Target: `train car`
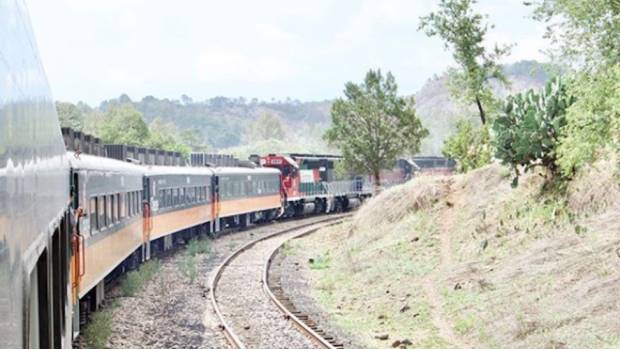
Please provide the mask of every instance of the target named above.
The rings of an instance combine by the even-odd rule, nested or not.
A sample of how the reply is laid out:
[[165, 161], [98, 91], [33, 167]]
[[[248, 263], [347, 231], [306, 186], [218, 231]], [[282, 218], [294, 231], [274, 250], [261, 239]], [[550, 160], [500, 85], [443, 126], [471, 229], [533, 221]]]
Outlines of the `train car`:
[[18, 1], [1, 1], [0, 6], [0, 285], [0, 348], [70, 347], [71, 343], [71, 312], [69, 272], [71, 257], [71, 218], [69, 210], [69, 166], [64, 147], [54, 103], [39, 56], [25, 5]]
[[280, 173], [277, 169], [266, 168], [219, 167], [214, 169], [216, 193], [215, 197], [216, 207], [215, 213], [216, 219], [216, 230], [223, 228], [235, 226], [246, 226], [254, 222], [271, 220], [277, 217], [282, 208], [282, 202], [280, 194]]
[[68, 152], [71, 168], [71, 187], [72, 207], [78, 218], [75, 230], [75, 257], [72, 267], [74, 303], [80, 300], [74, 311], [74, 332], [79, 331], [79, 314], [85, 315], [98, 307], [103, 299], [105, 280], [116, 268], [121, 270], [135, 266], [148, 256], [148, 238], [144, 233], [142, 214], [143, 184], [144, 168], [132, 164], [112, 159], [83, 154]]
[[174, 243], [174, 234], [178, 232], [178, 238], [186, 240], [197, 234], [213, 232], [212, 223], [215, 216], [214, 195], [214, 184], [215, 178], [213, 170], [209, 168], [152, 166], [147, 168], [144, 183], [146, 203], [145, 214], [145, 228], [154, 249], [161, 251], [169, 249]]

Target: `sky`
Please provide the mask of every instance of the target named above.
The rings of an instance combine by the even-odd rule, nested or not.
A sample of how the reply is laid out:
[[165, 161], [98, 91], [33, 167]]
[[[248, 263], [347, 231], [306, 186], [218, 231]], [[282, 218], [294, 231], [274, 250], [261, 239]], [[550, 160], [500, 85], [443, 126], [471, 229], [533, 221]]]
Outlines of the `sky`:
[[[132, 0], [26, 0], [42, 59], [55, 99], [70, 102], [84, 101], [93, 105], [126, 92], [134, 101], [150, 94], [159, 98], [179, 99], [184, 93], [197, 101], [218, 96], [284, 100], [288, 97], [304, 101], [331, 99], [342, 95], [344, 84], [348, 81], [360, 82], [368, 70], [379, 68], [394, 74], [402, 94], [414, 94], [434, 74], [440, 74], [454, 64], [450, 53], [445, 50], [439, 38], [430, 38], [417, 30], [420, 17], [435, 9], [437, 0], [280, 1]], [[524, 6], [522, 0], [481, 0], [474, 8], [489, 15], [489, 22], [495, 25], [488, 35], [488, 46], [496, 42], [516, 44], [506, 62], [528, 59], [545, 60], [542, 50], [546, 43], [543, 39], [544, 26], [528, 17], [531, 9]]]

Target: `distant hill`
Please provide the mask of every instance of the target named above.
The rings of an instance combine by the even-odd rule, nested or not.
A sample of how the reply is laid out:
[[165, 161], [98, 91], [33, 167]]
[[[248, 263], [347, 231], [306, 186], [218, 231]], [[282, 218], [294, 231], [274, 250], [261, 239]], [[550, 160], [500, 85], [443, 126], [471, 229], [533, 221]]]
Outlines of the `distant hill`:
[[[328, 150], [321, 136], [330, 123], [330, 115], [331, 101], [301, 102], [297, 100], [287, 99], [283, 101], [260, 101], [255, 99], [216, 97], [203, 101], [195, 101], [184, 95], [179, 99], [159, 99], [149, 95], [138, 101], [133, 101], [126, 95], [121, 95], [119, 98], [103, 101], [98, 108], [104, 112], [110, 105], [120, 103], [132, 103], [144, 116], [148, 123], [158, 117], [163, 121], [174, 123], [178, 129], [196, 128], [200, 130], [212, 149], [227, 151], [244, 155], [254, 147], [262, 149], [267, 145], [275, 147], [274, 152], [291, 151], [323, 151]], [[431, 134], [423, 143], [421, 153], [425, 155], [440, 155], [444, 139], [454, 131], [454, 125], [459, 118], [467, 118], [475, 116], [475, 110], [461, 105], [450, 97], [446, 84], [446, 74], [429, 79], [416, 96], [416, 108], [425, 126], [430, 130]], [[497, 89], [497, 93], [502, 95], [544, 85], [549, 76], [544, 65], [535, 61], [522, 61], [506, 66], [504, 70], [511, 83], [511, 89]], [[287, 135], [286, 139], [258, 145], [250, 144], [244, 137], [248, 125], [256, 120], [263, 113], [270, 113], [280, 117]]]

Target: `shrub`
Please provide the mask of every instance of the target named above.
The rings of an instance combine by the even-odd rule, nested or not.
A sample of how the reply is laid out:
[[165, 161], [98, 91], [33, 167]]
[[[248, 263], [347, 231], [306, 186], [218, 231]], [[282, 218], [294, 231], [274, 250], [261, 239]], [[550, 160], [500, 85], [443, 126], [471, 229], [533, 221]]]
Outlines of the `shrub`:
[[610, 68], [602, 70], [594, 74], [585, 74], [577, 78], [571, 87], [574, 94], [580, 98], [569, 109], [566, 116], [567, 124], [563, 131], [558, 149], [558, 162], [563, 173], [568, 176], [572, 176], [576, 170], [588, 162], [595, 160], [599, 150], [607, 146], [614, 148], [616, 152], [620, 151], [620, 64]]
[[195, 256], [199, 254], [205, 254], [209, 252], [210, 250], [210, 243], [208, 239], [204, 238], [202, 239], [192, 239], [189, 243], [187, 248], [189, 253], [191, 256]]
[[83, 331], [85, 341], [89, 348], [104, 348], [108, 340], [112, 333], [112, 309], [103, 309], [92, 314], [89, 322]]
[[128, 273], [126, 277], [123, 281], [121, 285], [121, 289], [124, 296], [133, 297], [142, 285], [143, 281], [138, 271], [137, 271], [132, 271]]
[[513, 186], [517, 186], [520, 166], [527, 172], [531, 167], [540, 166], [548, 168], [553, 176], [558, 173], [557, 155], [556, 150], [562, 130], [566, 123], [566, 111], [575, 101], [574, 96], [569, 93], [565, 83], [558, 78], [553, 78], [539, 93], [531, 90], [507, 98], [502, 111], [493, 124], [495, 136], [496, 157], [515, 171]]
[[471, 122], [467, 120], [459, 120], [457, 123], [457, 131], [445, 141], [442, 153], [448, 158], [455, 160], [457, 163], [457, 172], [466, 172], [480, 167], [490, 163], [492, 157], [492, 153], [488, 128], [484, 125], [476, 126]]
[[197, 265], [197, 262], [195, 256], [189, 255], [188, 255], [179, 263], [179, 267], [183, 275], [186, 277], [190, 280], [190, 284], [194, 283], [198, 273], [196, 263]]
[[148, 281], [156, 274], [162, 264], [157, 260], [150, 260], [144, 264], [137, 270], [132, 271], [128, 273], [126, 277], [121, 284], [121, 288], [123, 295], [131, 297], [135, 295], [137, 291], [139, 291], [143, 284]]

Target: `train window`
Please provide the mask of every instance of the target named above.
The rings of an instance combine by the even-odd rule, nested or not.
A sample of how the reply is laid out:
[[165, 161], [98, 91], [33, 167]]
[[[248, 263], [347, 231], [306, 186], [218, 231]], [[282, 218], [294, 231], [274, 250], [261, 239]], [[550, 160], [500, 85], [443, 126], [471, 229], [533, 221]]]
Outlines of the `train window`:
[[143, 191], [139, 191], [137, 192], [136, 209], [137, 213], [142, 213], [142, 205]]
[[126, 194], [126, 198], [127, 204], [126, 202], [127, 212], [127, 216], [129, 217], [133, 216], [133, 210], [132, 201], [133, 199], [132, 192], [127, 192]]
[[109, 195], [107, 196], [106, 197], [107, 201], [106, 208], [106, 226], [110, 226], [113, 224], [112, 217], [112, 211], [113, 213], [112, 206], [112, 197], [113, 196]]
[[167, 189], [166, 192], [166, 205], [167, 207], [171, 207], [172, 205], [172, 189]]
[[173, 205], [175, 206], [179, 204], [179, 191], [176, 187], [174, 190], [173, 188]]
[[97, 213], [98, 217], [97, 222], [97, 229], [101, 229], [106, 226], [105, 225], [105, 197], [100, 195], [97, 199]]
[[118, 208], [118, 212], [119, 220], [122, 220], [125, 216], [125, 203], [124, 198], [125, 200], [124, 194], [117, 194]]
[[90, 204], [89, 213], [89, 218], [90, 222], [91, 232], [97, 230], [97, 203], [97, 199], [96, 197], [92, 197], [91, 196], [89, 206]]
[[158, 199], [158, 200], [160, 204], [159, 206], [162, 208], [165, 207], [165, 195], [166, 191], [164, 190], [159, 190]]
[[103, 209], [102, 211], [103, 215], [100, 225], [101, 223], [101, 228], [103, 228], [107, 226], [109, 222], [108, 219], [108, 196], [102, 196], [103, 200]]
[[186, 188], [182, 188], [181, 191], [180, 200], [180, 204], [184, 204], [187, 203], [188, 199], [187, 189]]
[[111, 195], [110, 198], [110, 209], [111, 207], [110, 216], [111, 219], [110, 224], [113, 224], [117, 222], [117, 210], [116, 195]]

